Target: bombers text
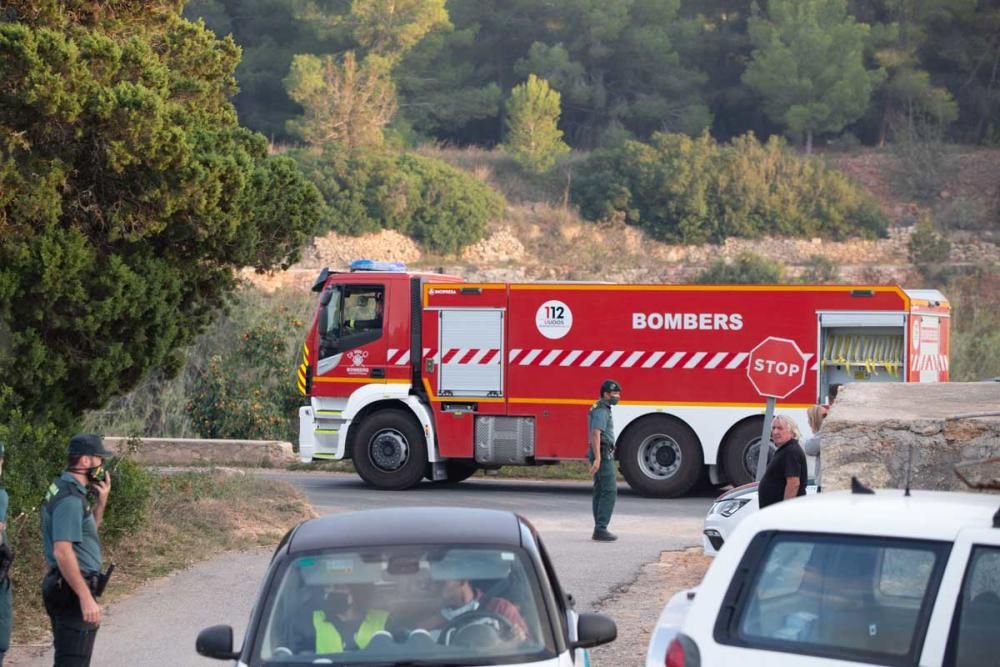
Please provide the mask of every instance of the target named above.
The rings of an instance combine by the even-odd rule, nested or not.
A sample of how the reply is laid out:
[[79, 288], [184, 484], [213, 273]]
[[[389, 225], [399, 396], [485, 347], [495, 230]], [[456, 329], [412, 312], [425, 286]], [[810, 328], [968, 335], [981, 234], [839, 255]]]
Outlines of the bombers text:
[[632, 329], [672, 330], [740, 330], [743, 326], [743, 315], [739, 313], [728, 314], [722, 313], [632, 313]]

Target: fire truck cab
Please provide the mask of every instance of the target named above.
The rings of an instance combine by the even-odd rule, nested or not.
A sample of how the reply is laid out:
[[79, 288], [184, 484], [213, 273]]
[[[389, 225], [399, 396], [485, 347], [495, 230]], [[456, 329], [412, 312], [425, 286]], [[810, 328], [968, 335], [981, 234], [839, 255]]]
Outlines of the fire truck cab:
[[423, 480], [461, 481], [479, 469], [513, 465], [539, 465], [587, 457], [586, 415], [604, 378], [613, 378], [623, 385], [623, 399], [614, 409], [619, 465], [627, 481], [640, 494], [664, 497], [684, 495], [700, 481], [741, 484], [752, 479], [760, 440], [764, 405], [745, 375], [748, 353], [769, 335], [794, 339], [807, 356], [807, 383], [778, 406], [809, 432], [804, 410], [817, 402], [830, 402], [843, 382], [947, 381], [950, 307], [939, 291], [908, 291], [892, 286], [754, 286], [467, 283], [457, 276], [407, 271], [402, 265], [364, 260], [347, 272], [322, 271], [312, 288], [320, 295], [316, 315], [304, 345], [297, 385], [310, 403], [300, 408], [299, 454], [302, 461], [350, 459], [365, 482], [382, 489], [406, 489]]

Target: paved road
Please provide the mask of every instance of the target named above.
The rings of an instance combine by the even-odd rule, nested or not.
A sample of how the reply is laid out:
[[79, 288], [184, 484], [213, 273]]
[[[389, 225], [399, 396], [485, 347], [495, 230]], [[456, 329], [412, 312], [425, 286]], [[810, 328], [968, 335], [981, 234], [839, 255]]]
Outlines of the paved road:
[[[312, 473], [271, 473], [266, 476], [287, 480], [301, 488], [320, 514], [371, 508], [427, 505], [484, 507], [516, 511], [529, 519], [541, 532], [565, 589], [574, 595], [584, 610], [635, 578], [643, 564], [656, 560], [660, 551], [698, 544], [702, 519], [711, 501], [710, 496], [672, 500], [641, 499], [622, 485], [611, 528], [621, 536], [616, 544], [593, 543], [589, 538], [592, 529], [590, 488], [589, 483], [476, 479], [449, 488], [427, 483], [410, 492], [379, 492], [365, 487], [355, 476]], [[200, 629], [220, 622], [234, 626], [238, 644], [270, 554], [269, 549], [226, 555], [145, 586], [139, 593], [107, 609], [92, 663], [104, 667], [121, 667], [150, 664], [201, 666], [220, 663], [201, 658], [193, 652], [194, 639]], [[35, 666], [51, 665], [51, 656], [19, 664]]]

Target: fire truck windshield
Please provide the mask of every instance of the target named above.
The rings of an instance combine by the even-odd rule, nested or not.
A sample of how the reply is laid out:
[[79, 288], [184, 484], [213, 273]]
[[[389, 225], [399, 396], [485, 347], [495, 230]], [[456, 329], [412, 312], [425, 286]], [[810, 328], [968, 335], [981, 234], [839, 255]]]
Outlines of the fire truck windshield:
[[339, 354], [372, 342], [382, 336], [384, 309], [384, 285], [368, 285], [360, 286], [350, 285], [341, 287], [331, 286], [321, 295], [318, 327], [320, 338], [320, 354], [321, 358]]

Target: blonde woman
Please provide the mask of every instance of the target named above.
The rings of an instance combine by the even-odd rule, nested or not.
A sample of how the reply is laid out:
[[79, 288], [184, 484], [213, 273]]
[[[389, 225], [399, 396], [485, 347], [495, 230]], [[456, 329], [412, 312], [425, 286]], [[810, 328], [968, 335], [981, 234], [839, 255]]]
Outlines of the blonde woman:
[[827, 415], [829, 410], [829, 406], [819, 405], [815, 405], [807, 410], [807, 416], [810, 428], [814, 434], [811, 437], [804, 440], [801, 444], [806, 455], [812, 456], [816, 456], [815, 471], [815, 482], [819, 492], [821, 489], [821, 470], [820, 447], [820, 437], [819, 433], [823, 421]]

